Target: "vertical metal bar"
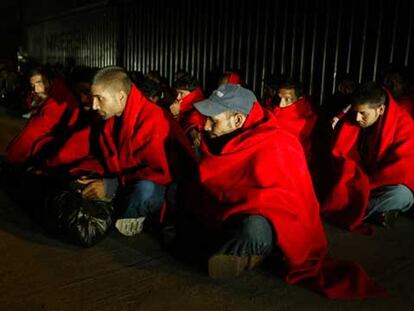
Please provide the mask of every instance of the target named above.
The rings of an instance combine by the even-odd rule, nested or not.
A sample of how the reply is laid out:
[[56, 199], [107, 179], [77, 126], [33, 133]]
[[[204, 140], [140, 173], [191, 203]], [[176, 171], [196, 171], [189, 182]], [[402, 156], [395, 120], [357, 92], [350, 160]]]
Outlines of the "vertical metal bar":
[[262, 10], [262, 3], [260, 0], [258, 3], [257, 1], [256, 12], [256, 17], [255, 38], [254, 58], [253, 69], [253, 81], [252, 86], [253, 90], [257, 92], [256, 86], [257, 82], [258, 64], [259, 41], [260, 37], [260, 31], [262, 27], [261, 24], [261, 20], [260, 18]]
[[208, 29], [207, 25], [208, 21], [207, 17], [208, 15], [208, 8], [207, 1], [203, 1], [205, 2], [199, 2], [204, 4], [204, 11], [203, 9], [204, 14], [202, 14], [203, 18], [204, 31], [203, 40], [204, 44], [203, 45], [203, 64], [202, 70], [203, 88], [207, 87], [206, 86], [206, 80], [207, 60], [207, 51]]
[[210, 32], [210, 40], [209, 59], [209, 70], [212, 70], [213, 68], [213, 55], [214, 39], [214, 35], [215, 29], [214, 25], [216, 24], [215, 5], [216, 0], [212, 0], [214, 1], [211, 1], [212, 6], [211, 7]]
[[325, 27], [324, 42], [323, 56], [322, 65], [321, 86], [320, 94], [320, 98], [319, 105], [323, 105], [324, 101], [325, 93], [324, 95], [325, 87], [326, 66], [327, 56], [327, 50], [328, 40], [330, 21], [331, 9], [330, 5], [330, 1], [325, 2], [327, 6], [326, 19]]
[[376, 81], [377, 73], [378, 62], [379, 56], [380, 46], [380, 42], [382, 31], [383, 14], [384, 8], [384, 3], [382, 0], [380, 3], [380, 10], [378, 20], [377, 36], [376, 43], [376, 47], [374, 61], [373, 77], [372, 78], [373, 81]]
[[400, 1], [395, 1], [395, 4], [394, 9], [395, 7], [394, 16], [394, 20], [392, 36], [392, 41], [390, 54], [389, 63], [393, 63], [394, 57], [394, 52], [396, 41], [397, 32], [398, 14], [400, 6]]
[[175, 17], [178, 18], [177, 24], [178, 22], [179, 26], [178, 43], [179, 56], [180, 54], [179, 62], [177, 65], [178, 70], [179, 69], [184, 69], [184, 58], [185, 46], [186, 44], [188, 48], [188, 43], [189, 43], [186, 39], [186, 28], [188, 29], [188, 27], [186, 27], [186, 17], [188, 15], [188, 11], [185, 12], [183, 11], [187, 9], [187, 5], [180, 2], [181, 7], [180, 7], [178, 15]]
[[277, 40], [277, 25], [278, 19], [280, 15], [278, 13], [279, 5], [279, 1], [276, 1], [275, 3], [274, 14], [275, 18], [273, 20], [273, 29], [271, 37], [272, 39], [272, 45], [271, 64], [271, 74], [273, 75], [275, 71], [275, 59]]
[[[238, 51], [237, 56], [238, 64], [238, 68], [241, 68], [241, 59], [242, 45], [242, 41], [243, 27], [245, 23], [244, 16], [244, 11], [245, 1], [241, 1], [239, 8], [239, 11], [240, 15], [239, 20], [238, 43]], [[248, 78], [246, 71], [246, 82]]]
[[[192, 31], [191, 46], [191, 62], [190, 59], [189, 54], [188, 52], [187, 59], [187, 67], [188, 69], [188, 66], [191, 71], [191, 75], [197, 77], [198, 80], [198, 75], [196, 75], [197, 69], [199, 64], [197, 60], [196, 62], [195, 56], [197, 47], [196, 46], [198, 38], [197, 37], [197, 33], [199, 30], [199, 17], [200, 19], [199, 12], [199, 4], [193, 5], [195, 4], [191, 5], [192, 10], [191, 11], [192, 20], [191, 27]], [[187, 44], [189, 45], [189, 41]]]
[[180, 53], [179, 55], [180, 35], [180, 19], [182, 18], [177, 18], [180, 16], [180, 12], [182, 7], [178, 6], [175, 9], [175, 13], [173, 17], [174, 25], [175, 25], [174, 30], [174, 34], [175, 42], [174, 47], [175, 45], [175, 50], [174, 55], [175, 53], [174, 64], [174, 72], [176, 72], [180, 69], [182, 69], [177, 66], [181, 65], [179, 63], [179, 59]]
[[145, 72], [144, 71], [144, 51], [145, 53], [144, 46], [144, 26], [143, 28], [144, 23], [143, 12], [142, 13], [143, 6], [142, 2], [138, 2], [139, 6], [137, 8], [137, 14], [136, 19], [138, 19], [138, 26], [136, 30], [136, 34], [138, 35], [139, 55], [139, 59], [137, 71]]
[[410, 52], [411, 40], [413, 28], [414, 10], [414, 1], [411, 1], [410, 3], [409, 16], [409, 25], [407, 39], [407, 43], [406, 47], [405, 56], [404, 65], [407, 66], [409, 65], [409, 61], [408, 63]]
[[269, 16], [270, 7], [270, 3], [268, 2], [265, 4], [267, 5], [264, 10], [265, 14], [264, 24], [263, 29], [264, 29], [263, 40], [263, 56], [262, 71], [260, 85], [260, 90], [259, 95], [261, 99], [263, 96], [263, 81], [266, 77], [267, 65], [267, 56], [268, 36]]
[[294, 6], [292, 24], [292, 36], [291, 55], [290, 72], [290, 76], [293, 76], [295, 71], [295, 62], [296, 46], [297, 18], [298, 5], [298, 1], [296, 0], [294, 2]]
[[332, 88], [332, 92], [330, 93], [334, 94], [336, 89], [337, 74], [338, 68], [339, 50], [341, 31], [342, 22], [343, 6], [343, 0], [339, 0], [338, 14], [337, 23], [336, 40], [335, 51], [334, 70], [333, 81]]
[[170, 31], [170, 37], [169, 35], [170, 40], [169, 45], [169, 69], [167, 73], [170, 77], [170, 84], [172, 84], [173, 74], [173, 65], [174, 61], [173, 57], [174, 45], [174, 16], [175, 14], [173, 6], [170, 11], [169, 17], [170, 19], [169, 27]]
[[[186, 28], [186, 35], [187, 33], [185, 44], [186, 48], [185, 69], [188, 73], [189, 72], [191, 71], [191, 75], [194, 75], [194, 58], [195, 34], [196, 28], [195, 24], [196, 24], [195, 18], [196, 18], [194, 3], [190, 2], [192, 1], [187, 1], [186, 6], [188, 9], [186, 16], [187, 23]], [[191, 66], [190, 63], [190, 52], [191, 54]], [[191, 43], [191, 51], [190, 48], [190, 41]]]
[[285, 2], [284, 17], [284, 21], [282, 35], [282, 41], [281, 60], [281, 64], [280, 73], [283, 74], [285, 73], [285, 61], [286, 47], [287, 33], [288, 13], [289, 2], [287, 1]]
[[[250, 18], [248, 19], [247, 28], [246, 48], [246, 63], [245, 61], [246, 67], [246, 83], [250, 83], [251, 79], [250, 78], [250, 68], [251, 48], [251, 43], [252, 23], [252, 19]], [[249, 7], [250, 6], [246, 5], [246, 16], [249, 9]]]
[[317, 34], [318, 14], [318, 5], [319, 1], [317, 1], [315, 7], [315, 9], [313, 21], [313, 33], [312, 38], [311, 59], [310, 74], [309, 91], [309, 95], [313, 95], [314, 83], [314, 74], [315, 64], [316, 46]]
[[235, 40], [235, 35], [236, 37], [235, 28], [237, 20], [236, 17], [237, 16], [235, 12], [237, 12], [236, 9], [236, 5], [238, 2], [238, 0], [233, 0], [235, 1], [230, 2], [232, 6], [233, 18], [231, 25], [231, 30], [230, 39], [231, 37], [230, 46], [230, 67], [233, 68], [234, 66], [234, 58]]
[[363, 82], [362, 81], [363, 72], [365, 56], [365, 52], [367, 32], [368, 18], [369, 3], [367, 0], [365, 3], [365, 14], [363, 30], [363, 34], [361, 52], [360, 64], [359, 73], [359, 83]]
[[[198, 5], [197, 6], [197, 35], [196, 33], [197, 41], [196, 56], [196, 62], [195, 71], [192, 73], [199, 79], [200, 79], [201, 69], [201, 63], [200, 65], [201, 59], [201, 47], [202, 27], [202, 15], [201, 4], [200, 4]], [[195, 52], [193, 49], [193, 56]]]
[[215, 19], [217, 27], [217, 32], [216, 47], [215, 64], [217, 67], [220, 63], [220, 57], [222, 57], [221, 53], [222, 35], [223, 14], [223, 9], [222, 11], [219, 7], [217, 10], [217, 18]]
[[356, 6], [355, 2], [353, 2], [351, 14], [350, 27], [350, 32], [348, 44], [347, 64], [347, 66], [346, 73], [349, 74], [350, 72], [351, 61], [352, 49], [354, 33], [354, 29], [355, 17]]
[[[224, 20], [224, 31], [223, 29], [224, 34], [223, 39], [223, 44], [222, 65], [222, 69], [223, 73], [227, 68], [228, 64], [228, 54], [227, 50], [228, 40], [228, 31], [229, 27], [228, 27], [230, 15], [230, 13], [229, 14], [225, 14], [223, 18]], [[224, 12], [231, 12], [230, 9], [230, 1], [225, 1], [224, 6], [225, 4], [225, 7]]]
[[300, 70], [300, 81], [304, 82], [305, 58], [306, 42], [307, 26], [309, 1], [304, 1], [304, 8], [303, 25], [302, 34], [301, 51]]

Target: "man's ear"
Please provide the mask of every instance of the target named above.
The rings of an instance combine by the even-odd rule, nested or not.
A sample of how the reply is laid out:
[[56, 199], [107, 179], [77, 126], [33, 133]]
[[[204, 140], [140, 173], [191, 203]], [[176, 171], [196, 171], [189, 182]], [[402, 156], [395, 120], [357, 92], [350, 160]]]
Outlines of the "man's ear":
[[385, 104], [382, 104], [379, 108], [379, 115], [383, 115], [385, 111]]
[[118, 95], [120, 100], [122, 103], [126, 103], [126, 102], [128, 95], [122, 90], [120, 91], [119, 91]]
[[234, 116], [235, 120], [234, 122], [235, 126], [237, 129], [242, 127], [246, 119], [246, 116], [240, 113], [236, 113]]

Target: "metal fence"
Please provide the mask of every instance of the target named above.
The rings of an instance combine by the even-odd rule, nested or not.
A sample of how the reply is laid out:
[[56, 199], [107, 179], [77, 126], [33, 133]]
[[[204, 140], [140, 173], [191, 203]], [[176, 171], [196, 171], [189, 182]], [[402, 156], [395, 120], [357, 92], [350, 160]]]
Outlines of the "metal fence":
[[261, 97], [263, 89], [263, 78], [273, 74], [284, 74], [296, 76], [306, 85], [309, 93], [319, 104], [323, 104], [327, 97], [334, 92], [339, 77], [349, 73], [359, 82], [367, 80], [379, 80], [384, 68], [391, 64], [403, 66], [413, 65], [413, 31], [414, 1], [394, 0], [314, 0], [253, 1], [233, 0], [181, 0], [177, 1], [153, 0], [102, 6], [61, 15], [29, 26], [27, 32], [29, 54], [44, 62], [59, 62], [65, 64], [71, 59], [80, 64], [99, 67], [112, 64], [123, 66], [128, 70], [141, 71], [158, 70], [171, 81], [174, 72], [183, 69], [198, 77], [203, 86], [209, 89], [216, 83], [217, 74], [229, 69], [241, 70], [248, 85]]

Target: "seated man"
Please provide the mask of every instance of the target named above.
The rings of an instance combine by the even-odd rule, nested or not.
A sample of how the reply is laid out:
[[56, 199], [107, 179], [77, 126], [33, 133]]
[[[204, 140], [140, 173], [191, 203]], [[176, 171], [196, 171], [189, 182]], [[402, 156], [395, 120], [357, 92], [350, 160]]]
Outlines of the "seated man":
[[379, 86], [373, 83], [366, 83], [359, 87], [352, 96], [352, 113], [348, 113], [337, 133], [332, 150], [332, 167], [329, 172], [333, 175], [332, 189], [328, 194], [321, 208], [321, 213], [329, 220], [349, 230], [364, 229], [363, 221], [372, 221], [386, 226], [390, 226], [399, 212], [407, 211], [413, 203], [414, 173], [412, 166], [414, 162], [414, 123], [408, 114], [394, 102], [393, 98]]
[[309, 98], [303, 94], [303, 88], [302, 84], [291, 79], [285, 79], [278, 82], [278, 95], [280, 102], [275, 105], [272, 110], [280, 127], [294, 135], [298, 138], [304, 149], [308, 163], [311, 159], [313, 132], [318, 118], [313, 108]]
[[73, 125], [76, 121], [79, 110], [75, 98], [62, 81], [57, 79], [53, 80], [49, 78], [45, 71], [40, 68], [35, 68], [29, 74], [30, 82], [34, 93], [39, 100], [39, 103], [28, 122], [20, 134], [13, 139], [7, 148], [6, 161], [12, 165], [25, 166], [32, 166], [45, 159], [45, 157], [56, 149], [56, 144], [67, 129]]
[[198, 111], [194, 109], [193, 104], [205, 98], [197, 80], [193, 77], [185, 73], [181, 73], [174, 82], [173, 86], [176, 91], [177, 96], [170, 108], [171, 113], [177, 120], [190, 139], [194, 146], [198, 147], [200, 143], [200, 133], [204, 124], [205, 119]]
[[[352, 288], [349, 275], [345, 275], [343, 280], [338, 280], [339, 275], [332, 271], [327, 271], [335, 265], [325, 265], [326, 261], [327, 243], [319, 215], [319, 205], [314, 193], [303, 150], [296, 137], [279, 128], [275, 119], [270, 112], [262, 108], [251, 91], [237, 85], [224, 84], [214, 91], [210, 98], [195, 104], [195, 108], [208, 118], [204, 128], [208, 136], [201, 146], [202, 156], [199, 165], [199, 183], [193, 183], [194, 188], [188, 189], [184, 212], [191, 221], [182, 221], [190, 227], [195, 223], [194, 230], [185, 234], [186, 230], [177, 227], [178, 239], [191, 237], [197, 241], [196, 246], [205, 242], [211, 250], [208, 261], [209, 275], [214, 278], [223, 278], [235, 276], [256, 266], [277, 247], [282, 252], [288, 269], [286, 280], [290, 283], [297, 283], [307, 280], [308, 284], [321, 290], [330, 297], [345, 297], [365, 295], [372, 284], [360, 268], [360, 277], [368, 282], [357, 289]], [[329, 282], [329, 288], [325, 288], [323, 282]], [[196, 230], [201, 232], [199, 239]]]
[[[121, 210], [120, 218], [116, 223], [116, 227], [123, 235], [134, 235], [141, 232], [145, 218], [150, 218], [161, 213], [167, 186], [180, 178], [185, 178], [184, 168], [189, 168], [189, 172], [195, 168], [194, 154], [188, 141], [177, 123], [160, 107], [148, 100], [131, 82], [128, 76], [122, 68], [116, 67], [107, 67], [98, 71], [94, 77], [92, 87], [93, 107], [106, 121], [99, 139], [104, 161], [109, 172], [118, 178], [120, 187], [115, 199], [115, 208]], [[98, 180], [88, 185], [92, 192], [93, 184], [102, 189], [102, 181]]]

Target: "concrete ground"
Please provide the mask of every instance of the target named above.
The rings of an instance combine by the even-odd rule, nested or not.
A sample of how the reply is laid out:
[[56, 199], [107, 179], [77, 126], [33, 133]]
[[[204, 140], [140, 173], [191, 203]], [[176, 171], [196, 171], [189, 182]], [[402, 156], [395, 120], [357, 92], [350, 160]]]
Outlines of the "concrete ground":
[[[216, 281], [208, 278], [205, 269], [189, 265], [174, 258], [162, 248], [157, 240], [148, 234], [128, 238], [113, 232], [94, 248], [84, 249], [63, 243], [49, 236], [35, 224], [0, 190], [0, 310], [203, 310], [388, 310], [414, 310], [414, 219], [402, 216], [393, 229], [378, 228], [373, 236], [363, 236], [357, 233], [351, 233], [326, 225], [327, 236], [330, 242], [330, 252], [333, 257], [354, 260], [362, 264], [371, 276], [389, 292], [389, 298], [348, 301], [332, 301], [301, 287], [288, 285], [265, 268], [246, 273], [237, 279], [226, 281]], [[11, 132], [5, 128], [10, 125], [8, 117], [3, 116], [0, 122], [0, 151]], [[18, 123], [22, 121], [12, 119]]]

